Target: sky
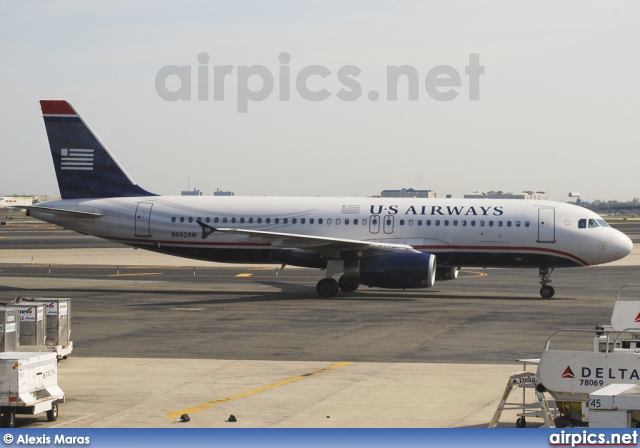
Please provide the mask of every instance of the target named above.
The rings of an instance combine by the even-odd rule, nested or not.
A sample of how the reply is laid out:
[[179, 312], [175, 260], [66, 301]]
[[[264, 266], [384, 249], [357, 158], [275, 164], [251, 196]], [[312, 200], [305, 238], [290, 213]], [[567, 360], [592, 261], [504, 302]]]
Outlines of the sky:
[[217, 188], [240, 195], [317, 196], [371, 196], [385, 189], [428, 189], [458, 197], [473, 191], [545, 191], [552, 200], [569, 201], [568, 192], [579, 192], [583, 200], [630, 200], [640, 196], [640, 87], [640, 3], [634, 1], [608, 2], [576, 1], [304, 1], [266, 0], [246, 1], [20, 1], [0, 1], [0, 194], [57, 195], [58, 190], [39, 105], [41, 99], [67, 99], [131, 176], [141, 187], [159, 194], [179, 194], [181, 190], [196, 188], [210, 196]]

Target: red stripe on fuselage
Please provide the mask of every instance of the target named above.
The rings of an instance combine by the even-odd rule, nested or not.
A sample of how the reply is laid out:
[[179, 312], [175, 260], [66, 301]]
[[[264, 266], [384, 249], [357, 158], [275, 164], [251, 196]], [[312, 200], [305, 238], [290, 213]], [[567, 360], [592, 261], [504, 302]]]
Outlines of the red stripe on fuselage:
[[460, 251], [469, 250], [478, 251], [507, 252], [516, 252], [520, 251], [533, 252], [541, 252], [553, 254], [572, 259], [585, 266], [590, 266], [590, 264], [584, 260], [570, 253], [565, 252], [553, 249], [546, 248], [519, 246], [440, 246], [414, 246], [415, 249], [427, 251], [432, 250], [439, 250]]

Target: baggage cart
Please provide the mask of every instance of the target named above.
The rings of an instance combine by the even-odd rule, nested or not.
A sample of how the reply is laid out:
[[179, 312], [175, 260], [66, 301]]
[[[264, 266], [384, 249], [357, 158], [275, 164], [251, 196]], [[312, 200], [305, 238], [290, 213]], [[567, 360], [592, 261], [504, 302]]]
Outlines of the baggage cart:
[[20, 331], [19, 318], [20, 312], [19, 308], [1, 305], [0, 308], [0, 352], [11, 351], [18, 351], [19, 347], [19, 329]]
[[55, 353], [8, 352], [0, 353], [0, 412], [2, 416], [0, 422], [4, 428], [14, 428], [16, 414], [28, 414], [33, 415], [45, 412], [49, 421], [56, 421], [58, 417], [58, 403], [65, 403], [65, 394], [59, 387], [57, 383], [57, 357]]
[[55, 298], [21, 297], [16, 300], [16, 304], [27, 305], [42, 305], [45, 307], [46, 323], [46, 335], [45, 342], [47, 351], [55, 352], [59, 359], [66, 359], [69, 354], [73, 351], [73, 343], [70, 339], [71, 327], [71, 298]]

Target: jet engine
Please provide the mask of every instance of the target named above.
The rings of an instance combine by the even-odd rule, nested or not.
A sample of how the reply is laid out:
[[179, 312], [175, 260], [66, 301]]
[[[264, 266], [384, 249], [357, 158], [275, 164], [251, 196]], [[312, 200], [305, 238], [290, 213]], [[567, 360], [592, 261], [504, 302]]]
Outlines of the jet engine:
[[344, 281], [367, 286], [394, 289], [404, 289], [427, 288], [433, 286], [435, 281], [436, 269], [435, 255], [426, 253], [411, 253], [409, 254], [389, 254], [355, 260], [346, 261], [344, 267]]

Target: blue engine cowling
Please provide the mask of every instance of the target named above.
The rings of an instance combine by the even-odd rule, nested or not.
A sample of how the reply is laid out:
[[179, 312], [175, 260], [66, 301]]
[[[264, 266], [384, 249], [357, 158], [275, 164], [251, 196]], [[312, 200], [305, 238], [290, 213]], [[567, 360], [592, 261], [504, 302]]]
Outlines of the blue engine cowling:
[[410, 253], [408, 254], [390, 254], [349, 261], [345, 262], [344, 275], [344, 280], [350, 283], [355, 283], [367, 286], [394, 289], [404, 289], [427, 288], [433, 286], [435, 280], [436, 268], [435, 255], [426, 253]]

